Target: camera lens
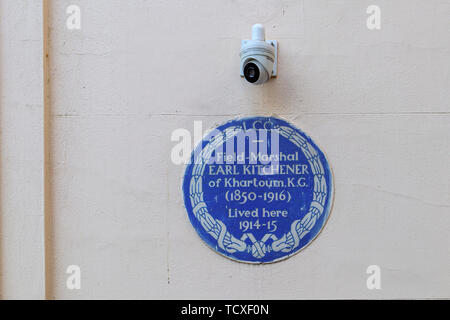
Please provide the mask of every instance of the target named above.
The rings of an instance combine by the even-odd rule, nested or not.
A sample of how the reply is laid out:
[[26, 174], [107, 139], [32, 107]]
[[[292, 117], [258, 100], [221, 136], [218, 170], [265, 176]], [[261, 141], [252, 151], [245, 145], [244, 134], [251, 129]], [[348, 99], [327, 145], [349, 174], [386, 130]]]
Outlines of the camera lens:
[[260, 76], [260, 72], [258, 67], [255, 63], [251, 63], [251, 62], [247, 64], [246, 64], [244, 68], [244, 74], [245, 78], [248, 82], [253, 83], [257, 82]]

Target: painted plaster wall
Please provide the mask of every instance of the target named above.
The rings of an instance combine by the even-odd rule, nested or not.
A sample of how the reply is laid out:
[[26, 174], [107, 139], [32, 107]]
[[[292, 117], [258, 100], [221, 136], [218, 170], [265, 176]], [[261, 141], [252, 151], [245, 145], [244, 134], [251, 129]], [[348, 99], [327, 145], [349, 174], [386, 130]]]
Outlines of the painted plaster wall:
[[44, 163], [43, 148], [44, 144], [43, 81], [42, 73], [43, 67], [43, 37], [42, 2], [29, 0], [13, 1], [0, 0], [0, 7], [0, 297], [7, 299], [40, 299], [44, 297], [44, 186]]
[[[51, 134], [50, 209], [45, 213], [50, 220], [46, 279], [50, 298], [211, 298], [230, 299], [253, 298], [450, 298], [450, 167], [448, 163], [450, 151], [450, 70], [450, 1], [247, 1], [51, 0], [49, 4], [49, 37]], [[193, 131], [194, 121], [202, 121], [205, 130], [221, 122], [244, 115], [271, 115], [285, 117], [310, 135], [325, 151], [334, 171], [335, 199], [331, 216], [321, 235], [306, 250], [285, 262], [264, 266], [253, 266], [230, 261], [214, 253], [203, 244], [189, 223], [182, 201], [181, 184], [184, 167], [171, 163], [171, 133], [179, 127]], [[251, 25], [257, 22], [266, 24], [268, 38], [280, 41], [279, 78], [259, 87], [248, 86], [238, 75], [240, 40], [249, 36]], [[376, 3], [382, 8], [382, 30], [372, 32], [366, 28], [366, 7]], [[382, 269], [382, 290], [369, 291], [366, 287], [366, 268], [374, 263]], [[82, 290], [69, 291], [66, 287], [66, 267], [79, 264], [82, 271]], [[82, 29], [71, 31], [66, 28], [66, 7], [76, 3], [82, 10]], [[9, 281], [3, 285], [5, 291], [16, 289]], [[8, 169], [2, 161], [2, 182]], [[6, 262], [3, 254], [3, 266], [21, 261]], [[6, 137], [2, 133], [2, 154]]]

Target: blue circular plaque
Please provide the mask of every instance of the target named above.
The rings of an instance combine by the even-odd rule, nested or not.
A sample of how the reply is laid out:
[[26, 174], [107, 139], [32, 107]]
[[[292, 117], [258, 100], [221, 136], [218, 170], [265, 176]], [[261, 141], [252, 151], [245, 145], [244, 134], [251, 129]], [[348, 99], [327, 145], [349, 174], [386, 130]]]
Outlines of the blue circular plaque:
[[293, 255], [309, 244], [320, 232], [329, 217], [333, 194], [332, 172], [324, 154], [312, 140], [300, 130], [284, 120], [272, 117], [250, 117], [231, 121], [218, 127], [207, 134], [194, 150], [184, 176], [183, 189], [185, 205], [192, 225], [207, 245], [219, 253], [234, 260], [250, 263], [268, 263], [278, 261]]

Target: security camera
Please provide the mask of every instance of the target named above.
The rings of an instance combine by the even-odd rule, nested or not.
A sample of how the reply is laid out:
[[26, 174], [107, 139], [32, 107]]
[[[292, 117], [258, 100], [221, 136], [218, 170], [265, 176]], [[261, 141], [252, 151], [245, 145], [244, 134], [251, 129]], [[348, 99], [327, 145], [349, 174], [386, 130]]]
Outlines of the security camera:
[[265, 40], [265, 28], [260, 24], [255, 24], [252, 28], [252, 40], [243, 40], [240, 53], [241, 61], [240, 66], [241, 76], [245, 78], [250, 83], [257, 85], [265, 83], [272, 77], [277, 77], [277, 63], [278, 43], [274, 40]]

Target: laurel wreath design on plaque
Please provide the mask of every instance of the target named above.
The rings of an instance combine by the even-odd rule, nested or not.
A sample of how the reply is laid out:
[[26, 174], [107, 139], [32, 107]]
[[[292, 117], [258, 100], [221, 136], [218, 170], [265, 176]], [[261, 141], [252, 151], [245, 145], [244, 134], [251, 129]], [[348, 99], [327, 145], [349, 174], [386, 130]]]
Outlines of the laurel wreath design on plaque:
[[213, 237], [217, 241], [217, 245], [223, 250], [229, 253], [242, 252], [251, 252], [253, 256], [257, 259], [263, 258], [270, 251], [288, 253], [293, 251], [300, 245], [300, 240], [308, 234], [323, 213], [327, 197], [327, 186], [324, 169], [317, 152], [311, 144], [295, 130], [289, 127], [276, 125], [272, 129], [279, 130], [279, 134], [301, 149], [308, 161], [312, 172], [314, 176], [314, 182], [313, 199], [308, 212], [301, 220], [295, 220], [291, 225], [290, 231], [278, 238], [272, 233], [265, 234], [262, 239], [257, 239], [250, 233], [246, 233], [239, 238], [232, 235], [227, 229], [226, 225], [221, 221], [211, 216], [204, 201], [202, 178], [206, 167], [215, 149], [238, 134], [243, 129], [239, 126], [230, 127], [225, 130], [222, 135], [215, 135], [199, 155], [200, 162], [194, 164], [190, 184], [190, 198], [194, 214], [196, 218], [201, 224], [205, 231]]

